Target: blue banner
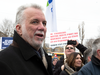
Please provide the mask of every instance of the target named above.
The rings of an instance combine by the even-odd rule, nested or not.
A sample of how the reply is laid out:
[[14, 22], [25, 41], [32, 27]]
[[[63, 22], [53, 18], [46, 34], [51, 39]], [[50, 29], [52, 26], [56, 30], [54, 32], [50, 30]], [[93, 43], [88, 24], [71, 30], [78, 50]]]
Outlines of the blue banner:
[[2, 37], [2, 42], [1, 49], [3, 49], [7, 47], [12, 43], [13, 39], [13, 37]]

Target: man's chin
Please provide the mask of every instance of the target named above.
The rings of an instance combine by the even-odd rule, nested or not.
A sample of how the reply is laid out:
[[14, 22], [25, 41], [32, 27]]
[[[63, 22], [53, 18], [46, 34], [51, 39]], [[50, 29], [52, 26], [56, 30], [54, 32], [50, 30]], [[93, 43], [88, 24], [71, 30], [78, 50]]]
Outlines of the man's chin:
[[73, 52], [69, 52], [68, 55], [72, 53]]
[[36, 43], [38, 46], [42, 46], [42, 41], [36, 41], [35, 45]]

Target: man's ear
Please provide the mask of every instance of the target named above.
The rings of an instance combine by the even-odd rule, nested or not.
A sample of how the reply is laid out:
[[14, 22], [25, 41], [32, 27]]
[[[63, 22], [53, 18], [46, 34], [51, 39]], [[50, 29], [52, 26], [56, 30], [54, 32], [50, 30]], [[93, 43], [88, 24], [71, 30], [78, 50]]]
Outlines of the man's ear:
[[19, 35], [22, 35], [22, 28], [20, 27], [23, 27], [19, 24], [16, 25], [16, 30]]
[[100, 49], [97, 50], [97, 54], [100, 58]]
[[88, 62], [91, 61], [91, 57], [89, 55], [88, 58]]

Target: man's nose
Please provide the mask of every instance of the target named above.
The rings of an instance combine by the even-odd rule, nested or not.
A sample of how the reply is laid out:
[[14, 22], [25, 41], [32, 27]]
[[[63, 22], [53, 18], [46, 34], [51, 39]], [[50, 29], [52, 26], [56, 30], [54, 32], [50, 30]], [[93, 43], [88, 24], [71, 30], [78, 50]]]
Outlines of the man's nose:
[[44, 30], [45, 26], [44, 27], [43, 23], [40, 23], [39, 27], [38, 28], [38, 29]]

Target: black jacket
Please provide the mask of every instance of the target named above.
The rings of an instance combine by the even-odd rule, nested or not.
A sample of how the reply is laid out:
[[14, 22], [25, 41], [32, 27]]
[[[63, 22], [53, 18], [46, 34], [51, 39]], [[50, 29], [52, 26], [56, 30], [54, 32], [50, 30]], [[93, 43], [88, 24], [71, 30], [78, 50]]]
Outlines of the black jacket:
[[12, 45], [11, 45], [7, 48], [1, 51], [0, 54], [0, 75], [50, 75], [54, 74], [52, 72], [52, 60], [51, 56], [48, 56], [45, 52], [46, 60], [47, 58], [48, 67], [46, 71], [46, 69], [42, 61], [42, 60], [35, 51], [35, 49], [24, 40], [18, 35], [16, 31], [14, 33], [13, 41]]
[[[64, 60], [59, 61], [61, 60], [59, 60], [55, 66], [55, 72], [54, 70], [53, 75], [59, 75], [61, 71], [61, 67], [64, 63]], [[77, 44], [79, 45], [75, 47], [83, 54], [84, 52], [87, 48], [81, 44]]]

